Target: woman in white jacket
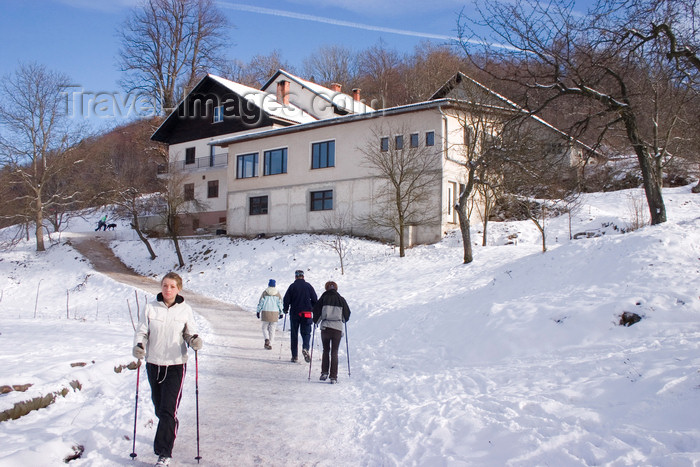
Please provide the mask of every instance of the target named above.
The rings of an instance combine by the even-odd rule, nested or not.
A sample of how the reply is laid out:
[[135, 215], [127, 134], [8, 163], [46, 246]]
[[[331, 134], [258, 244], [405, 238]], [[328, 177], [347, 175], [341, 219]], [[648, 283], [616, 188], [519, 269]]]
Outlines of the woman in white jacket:
[[282, 317], [282, 298], [279, 292], [276, 288], [276, 280], [270, 279], [267, 287], [263, 292], [259, 300], [257, 308], [257, 316], [262, 322], [262, 332], [265, 340], [264, 345], [265, 349], [272, 350], [272, 341], [274, 337], [278, 319]]
[[161, 282], [161, 292], [157, 295], [156, 300], [148, 303], [135, 332], [133, 354], [138, 360], [145, 357], [147, 374], [156, 415], [159, 421], [154, 441], [154, 453], [159, 456], [156, 466], [165, 466], [169, 464], [178, 427], [177, 411], [181, 399], [187, 359], [187, 345], [196, 351], [202, 348], [202, 339], [198, 337], [192, 309], [179, 294], [182, 289], [182, 279], [178, 274], [171, 272], [164, 276]]

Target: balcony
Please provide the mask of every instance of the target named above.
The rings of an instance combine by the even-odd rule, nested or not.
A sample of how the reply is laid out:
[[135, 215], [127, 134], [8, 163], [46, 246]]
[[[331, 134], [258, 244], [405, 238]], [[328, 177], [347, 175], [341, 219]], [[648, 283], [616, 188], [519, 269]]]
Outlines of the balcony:
[[172, 162], [168, 164], [160, 164], [158, 167], [158, 175], [176, 172], [187, 171], [192, 171], [200, 169], [221, 168], [227, 167], [228, 163], [228, 153], [224, 152], [225, 153], [215, 154], [211, 156], [197, 158], [189, 163], [183, 160]]

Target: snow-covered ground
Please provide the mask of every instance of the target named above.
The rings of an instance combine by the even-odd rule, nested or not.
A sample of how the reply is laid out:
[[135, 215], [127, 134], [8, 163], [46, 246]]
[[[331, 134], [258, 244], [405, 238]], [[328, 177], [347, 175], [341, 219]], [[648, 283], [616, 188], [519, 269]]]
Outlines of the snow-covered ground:
[[[353, 313], [347, 328], [351, 375], [347, 376], [347, 354], [341, 345], [340, 385], [308, 385], [336, 400], [345, 432], [353, 439], [346, 465], [389, 466], [698, 466], [700, 462], [700, 197], [685, 187], [664, 190], [669, 222], [622, 234], [632, 219], [639, 190], [586, 195], [572, 219], [573, 232], [596, 231], [599, 237], [569, 241], [568, 218], [551, 219], [547, 224], [548, 250], [543, 255], [538, 230], [529, 222], [490, 223], [488, 247], [480, 246], [480, 226], [473, 225], [474, 263], [463, 265], [459, 232], [452, 232], [440, 244], [411, 248], [404, 259], [389, 245], [348, 238], [345, 274], [341, 276], [337, 254], [313, 235], [297, 235], [265, 239], [191, 239], [181, 242], [187, 264], [181, 271], [186, 289], [253, 310], [269, 278], [276, 279], [282, 294], [293, 278], [293, 271], [301, 268], [320, 295], [325, 280], [336, 280]], [[133, 330], [128, 307], [136, 314], [135, 291], [96, 272], [65, 242], [71, 235], [94, 234], [94, 225], [75, 220], [58, 244], [37, 255], [31, 241], [0, 255], [0, 385], [33, 384], [27, 391], [0, 395], [0, 410], [10, 409], [15, 403], [69, 388], [54, 404], [16, 420], [0, 422], [0, 466], [60, 466], [76, 445], [86, 451], [72, 466], [128, 465], [132, 444], [135, 371], [113, 369], [129, 363]], [[169, 241], [153, 241], [158, 258], [152, 262], [144, 246], [120, 225], [111, 244], [118, 257], [142, 274], [159, 278], [177, 263]], [[333, 446], [324, 446], [325, 423], [314, 410], [278, 413], [280, 433], [303, 425], [306, 444], [297, 458], [287, 452], [285, 465], [308, 465], [309, 452], [316, 452], [320, 466]], [[238, 433], [255, 433], [256, 419], [232, 419], [231, 426], [214, 427], [237, 441], [239, 465], [261, 465], [257, 452], [247, 453]], [[140, 424], [137, 446], [140, 460], [149, 451], [154, 426]], [[149, 385], [141, 378], [140, 419], [149, 420]], [[286, 374], [307, 385], [308, 365], [285, 365]], [[207, 342], [216, 339], [216, 324], [200, 319], [206, 344], [199, 359], [206, 359]], [[252, 373], [269, 386], [289, 384], [288, 380], [271, 378], [263, 366]], [[626, 311], [644, 316], [642, 321], [628, 328], [618, 325], [620, 315]], [[188, 426], [192, 424], [192, 373], [186, 390]], [[251, 319], [239, 323], [259, 333], [258, 321]], [[261, 358], [270, 358], [261, 345], [244, 351], [260, 353]], [[174, 466], [195, 463], [189, 459], [174, 459]], [[251, 407], [266, 400], [250, 397]], [[206, 452], [202, 465], [216, 453]], [[71, 388], [79, 380], [81, 390]]]

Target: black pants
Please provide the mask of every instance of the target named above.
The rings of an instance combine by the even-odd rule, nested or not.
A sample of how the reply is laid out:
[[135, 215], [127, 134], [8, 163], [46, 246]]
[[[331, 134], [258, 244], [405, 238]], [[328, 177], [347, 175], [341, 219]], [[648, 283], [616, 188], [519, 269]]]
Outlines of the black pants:
[[340, 343], [342, 339], [342, 331], [328, 328], [321, 331], [321, 336], [323, 348], [322, 363], [321, 373], [329, 374], [330, 378], [337, 379], [338, 369], [338, 351]]
[[147, 363], [146, 367], [155, 413], [159, 420], [154, 441], [154, 454], [161, 456], [172, 457], [172, 452], [178, 428], [177, 412], [182, 394], [182, 388], [186, 371], [186, 365], [182, 364], [177, 365], [163, 366]]
[[302, 318], [290, 312], [290, 329], [291, 333], [290, 340], [291, 351], [292, 357], [298, 357], [298, 337], [300, 331], [302, 338], [302, 348], [308, 350], [310, 349], [311, 326], [311, 320], [306, 318]]

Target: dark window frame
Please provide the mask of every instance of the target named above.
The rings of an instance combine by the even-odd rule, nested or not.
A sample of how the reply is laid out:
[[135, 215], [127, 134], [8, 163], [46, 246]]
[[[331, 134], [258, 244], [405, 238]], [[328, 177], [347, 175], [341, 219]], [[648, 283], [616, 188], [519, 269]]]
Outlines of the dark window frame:
[[268, 198], [267, 194], [262, 196], [251, 196], [249, 199], [249, 215], [264, 215], [268, 214]]
[[[259, 153], [255, 152], [256, 153], [249, 153], [245, 154], [237, 155], [236, 178], [239, 179], [253, 178], [257, 177], [258, 169]], [[246, 163], [247, 159], [253, 157], [252, 166], [252, 174], [248, 174], [246, 170], [248, 166]]]
[[415, 148], [419, 147], [420, 142], [419, 141], [419, 133], [411, 133], [409, 139], [409, 144], [411, 148]]
[[329, 140], [320, 142], [312, 143], [312, 160], [311, 169], [315, 169], [335, 167], [335, 140]]
[[322, 190], [310, 192], [310, 211], [324, 211], [333, 210], [333, 189], [327, 190]]
[[[288, 148], [284, 147], [285, 148], [280, 148], [264, 151], [264, 163], [263, 176], [286, 174], [287, 172]], [[281, 161], [273, 160], [273, 157], [277, 157], [278, 153]]]
[[435, 144], [435, 132], [433, 131], [427, 131], [425, 135], [425, 145], [428, 146], [434, 146]]
[[207, 197], [210, 198], [218, 198], [219, 196], [219, 180], [210, 180], [207, 184]]
[[380, 151], [383, 152], [387, 152], [389, 149], [389, 137], [381, 137], [380, 140]]
[[194, 147], [189, 147], [185, 149], [185, 164], [187, 165], [191, 164], [194, 164], [196, 160], [196, 148]]
[[403, 150], [404, 146], [404, 139], [403, 135], [397, 135], [394, 137], [395, 149], [398, 150]]
[[187, 183], [183, 185], [183, 196], [185, 201], [192, 201], [196, 198], [195, 197], [194, 195], [195, 191], [194, 183]]

